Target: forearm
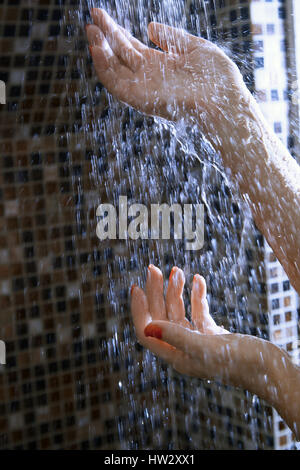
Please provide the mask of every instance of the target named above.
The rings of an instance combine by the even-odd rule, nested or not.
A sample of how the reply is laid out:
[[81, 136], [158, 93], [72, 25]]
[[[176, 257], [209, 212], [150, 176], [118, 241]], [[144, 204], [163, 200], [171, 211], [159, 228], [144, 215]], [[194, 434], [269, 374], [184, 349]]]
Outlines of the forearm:
[[260, 397], [274, 407], [294, 432], [300, 440], [300, 369], [292, 363], [290, 356], [282, 349], [270, 342], [253, 336], [240, 334], [203, 334], [185, 327], [174, 322], [156, 320], [148, 325], [146, 335], [162, 340], [162, 344], [174, 346], [175, 348], [168, 360], [177, 371], [183, 372], [188, 375], [210, 380], [216, 380], [228, 385], [246, 390]]
[[294, 288], [300, 293], [300, 198], [300, 167], [265, 121], [257, 104], [250, 95], [236, 110], [236, 118], [232, 117], [233, 127], [229, 123], [222, 126], [225, 131], [220, 132], [220, 138], [212, 143], [220, 153], [225, 167], [229, 172], [233, 181], [237, 183], [239, 191], [249, 204], [257, 226], [265, 237], [282, 265]]
[[300, 368], [292, 363], [286, 352], [278, 348], [278, 362], [285, 363], [286, 367], [281, 371], [278, 369], [274, 369], [276, 385], [277, 383], [278, 394], [273, 405], [277, 411], [294, 433], [298, 441], [300, 441]]
[[229, 375], [231, 385], [248, 390], [266, 401], [274, 407], [290, 428], [295, 434], [300, 441], [300, 368], [293, 364], [290, 357], [287, 352], [270, 342], [257, 338], [246, 335], [237, 335], [239, 342], [239, 346], [237, 349], [233, 348], [232, 353], [233, 360], [229, 366]]

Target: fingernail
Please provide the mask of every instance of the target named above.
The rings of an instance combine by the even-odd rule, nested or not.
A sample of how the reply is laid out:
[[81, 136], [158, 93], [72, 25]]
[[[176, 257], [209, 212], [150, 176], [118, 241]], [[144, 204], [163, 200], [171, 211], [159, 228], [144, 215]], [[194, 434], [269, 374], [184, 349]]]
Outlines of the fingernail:
[[136, 284], [133, 284], [131, 287], [130, 295], [132, 296], [133, 291], [136, 286]]
[[169, 279], [170, 282], [171, 280], [171, 279], [175, 271], [175, 267], [173, 267], [170, 274]]
[[148, 267], [147, 272], [147, 274], [150, 278], [152, 273], [151, 272], [154, 267], [154, 265], [150, 264]]
[[148, 324], [145, 329], [144, 332], [145, 336], [148, 337], [153, 337], [159, 339], [163, 338], [162, 337], [162, 329], [156, 325]]

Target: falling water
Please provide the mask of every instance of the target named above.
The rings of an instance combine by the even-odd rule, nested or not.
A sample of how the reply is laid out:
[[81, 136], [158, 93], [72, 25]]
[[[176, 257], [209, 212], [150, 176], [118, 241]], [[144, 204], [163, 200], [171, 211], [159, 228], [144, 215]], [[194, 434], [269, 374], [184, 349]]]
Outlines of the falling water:
[[[129, 290], [132, 283], [145, 284], [147, 266], [151, 263], [160, 267], [167, 279], [172, 265], [182, 266], [186, 277], [185, 299], [188, 299], [193, 274], [199, 272], [207, 279], [211, 312], [218, 323], [234, 331], [249, 333], [254, 332], [247, 302], [250, 284], [252, 292], [258, 292], [260, 277], [259, 268], [245, 272], [247, 247], [255, 245], [256, 234], [248, 211], [232, 190], [215, 155], [195, 129], [183, 127], [177, 129], [162, 120], [146, 117], [118, 102], [105, 91], [94, 75], [88, 75], [87, 52], [76, 64], [82, 73], [81, 92], [77, 98], [76, 107], [81, 110], [83, 126], [77, 134], [76, 146], [84, 156], [87, 140], [92, 147], [90, 181], [92, 190], [87, 194], [83, 192], [80, 176], [74, 176], [73, 185], [78, 194], [78, 207], [83, 196], [88, 207], [87, 213], [76, 212], [78, 227], [86, 227], [85, 237], [95, 228], [95, 209], [101, 202], [110, 202], [117, 208], [119, 195], [128, 195], [128, 204], [141, 203], [149, 207], [151, 203], [203, 203], [205, 207], [205, 244], [202, 250], [194, 252], [185, 250], [183, 241], [137, 240], [99, 242], [99, 246], [95, 248], [95, 266], [97, 256], [107, 256], [107, 272], [103, 274], [104, 282], [98, 283], [99, 295], [105, 295], [111, 307], [111, 317], [107, 319], [107, 338], [102, 347], [111, 375], [116, 369], [121, 368], [120, 379], [115, 385], [118, 398], [113, 410], [119, 433], [119, 447], [124, 449], [157, 448], [221, 448], [227, 445], [234, 428], [234, 409], [240, 416], [240, 420], [247, 425], [255, 449], [261, 424], [257, 417], [258, 401], [246, 393], [239, 401], [229, 387], [181, 376], [137, 344], [129, 310]], [[147, 24], [152, 21], [170, 24], [216, 41], [225, 48], [227, 43], [211, 25], [206, 1], [135, 1], [109, 0], [101, 2], [82, 2], [78, 11], [69, 11], [78, 28], [83, 28], [89, 7], [101, 6], [118, 22], [148, 45]], [[237, 448], [242, 447], [242, 440], [232, 437], [232, 444]], [[70, 38], [70, 48], [74, 47], [74, 37]], [[90, 424], [90, 436], [95, 431]], [[109, 257], [113, 246], [114, 257]], [[80, 275], [84, 278], [84, 266]], [[218, 412], [222, 418], [216, 419]]]
[[[218, 157], [197, 130], [191, 126], [176, 126], [163, 120], [145, 116], [114, 99], [99, 82], [93, 69], [83, 30], [86, 22], [91, 22], [88, 11], [93, 7], [102, 7], [119, 23], [148, 46], [147, 25], [152, 20], [182, 28], [216, 42], [231, 55], [230, 39], [222, 27], [215, 1], [193, 0], [80, 0], [78, 8], [65, 7], [61, 24], [72, 26], [63, 46], [66, 53], [66, 78], [76, 70], [80, 77], [80, 89], [74, 93], [67, 80], [64, 96], [68, 103], [69, 112], [75, 110], [78, 121], [60, 137], [68, 143], [69, 152], [65, 161], [65, 169], [72, 172], [72, 183], [76, 201], [74, 210], [77, 232], [72, 238], [76, 251], [78, 243], [93, 239], [94, 251], [81, 263], [79, 278], [83, 286], [92, 267], [96, 280], [96, 315], [102, 322], [105, 338], [99, 342], [98, 353], [105, 364], [98, 370], [97, 383], [105, 389], [105, 381], [109, 380], [115, 395], [107, 400], [105, 393], [101, 393], [101, 410], [108, 429], [100, 431], [107, 434], [109, 447], [110, 426], [118, 430], [118, 440], [110, 446], [115, 449], [201, 449], [242, 448], [247, 441], [247, 448], [268, 448], [268, 443], [261, 441], [261, 435], [270, 428], [270, 407], [262, 408], [262, 402], [248, 392], [236, 391], [225, 385], [182, 376], [137, 343], [130, 313], [130, 288], [133, 283], [145, 286], [147, 267], [151, 263], [159, 267], [167, 280], [172, 266], [182, 267], [186, 277], [185, 296], [187, 315], [191, 315], [188, 302], [193, 275], [198, 272], [206, 278], [210, 310], [216, 322], [234, 332], [254, 334], [267, 339], [267, 333], [254, 316], [265, 315], [265, 306], [261, 305], [264, 268], [261, 259], [262, 239], [254, 226], [248, 209], [240, 199], [224, 173]], [[128, 204], [141, 203], [150, 208], [151, 203], [205, 204], [205, 245], [200, 251], [185, 251], [184, 240], [98, 240], [96, 236], [96, 210], [99, 204], [108, 202], [118, 207], [119, 195], [128, 196]], [[79, 376], [76, 385], [76, 398], [89, 400], [93, 393]], [[73, 155], [88, 161], [90, 169], [87, 186]], [[234, 57], [246, 78], [252, 67], [247, 59], [237, 52]], [[84, 421], [77, 426], [88, 426], [90, 441], [100, 432], [95, 421]], [[76, 295], [83, 301], [82, 288], [75, 283], [70, 286], [69, 296]], [[65, 108], [60, 106], [56, 121], [57, 128], [66, 121]], [[78, 331], [79, 339], [95, 338], [100, 331]], [[102, 304], [109, 305], [105, 312]], [[73, 262], [65, 255], [66, 262]]]

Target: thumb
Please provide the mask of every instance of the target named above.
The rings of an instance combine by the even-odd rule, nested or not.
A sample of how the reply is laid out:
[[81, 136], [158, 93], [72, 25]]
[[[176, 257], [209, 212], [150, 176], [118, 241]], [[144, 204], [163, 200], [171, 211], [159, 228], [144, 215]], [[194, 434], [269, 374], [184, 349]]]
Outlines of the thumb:
[[174, 322], [158, 320], [148, 324], [144, 331], [145, 337], [153, 337], [161, 340], [175, 347], [180, 350], [193, 356], [197, 356], [203, 352], [204, 348], [206, 349], [210, 346], [206, 336], [194, 330], [186, 328]]
[[187, 53], [196, 48], [198, 44], [198, 41], [202, 39], [187, 33], [182, 29], [175, 28], [161, 23], [151, 22], [148, 26], [148, 33], [150, 40], [158, 46], [163, 50], [167, 52], [179, 53], [180, 54]]

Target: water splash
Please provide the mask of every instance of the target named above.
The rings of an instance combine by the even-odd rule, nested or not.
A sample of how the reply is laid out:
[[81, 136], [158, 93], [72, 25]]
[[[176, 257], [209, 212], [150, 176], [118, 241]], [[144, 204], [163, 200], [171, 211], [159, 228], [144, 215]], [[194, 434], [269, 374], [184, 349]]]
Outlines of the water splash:
[[[251, 266], [247, 254], [248, 247], [255, 247], [257, 234], [253, 227], [249, 212], [237, 197], [222, 169], [218, 157], [197, 130], [183, 125], [175, 127], [162, 120], [145, 117], [112, 98], [90, 72], [90, 62], [86, 46], [86, 54], [76, 60], [82, 78], [80, 90], [68, 104], [80, 110], [83, 127], [73, 136], [66, 134], [70, 148], [75, 148], [90, 160], [90, 189], [83, 189], [80, 174], [73, 173], [73, 187], [77, 194], [76, 221], [81, 238], [95, 236], [95, 210], [100, 203], [109, 202], [117, 206], [119, 195], [127, 195], [129, 202], [138, 202], [148, 206], [152, 203], [204, 203], [206, 210], [204, 249], [199, 252], [185, 252], [182, 241], [137, 240], [101, 242], [101, 251], [95, 242], [94, 258], [89, 260], [97, 271], [97, 257], [106, 256], [107, 268], [96, 287], [101, 314], [101, 299], [106, 298], [110, 305], [111, 315], [106, 321], [106, 340], [102, 342], [99, 349], [105, 360], [105, 364], [116, 383], [116, 394], [113, 408], [103, 403], [103, 411], [116, 420], [119, 434], [119, 448], [127, 449], [154, 448], [227, 448], [229, 440], [238, 448], [245, 444], [235, 438], [237, 413], [242, 423], [249, 425], [253, 449], [259, 446], [258, 435], [262, 426], [268, 427], [268, 419], [263, 425], [258, 418], [259, 401], [246, 392], [242, 395], [220, 384], [201, 381], [180, 376], [136, 343], [129, 310], [129, 288], [134, 282], [144, 286], [147, 266], [152, 263], [160, 267], [166, 277], [173, 265], [182, 266], [187, 279], [186, 301], [193, 273], [200, 273], [207, 279], [210, 307], [216, 321], [232, 331], [254, 334], [252, 312], [265, 310], [252, 300], [258, 292], [264, 275], [260, 264]], [[217, 12], [215, 1], [213, 10], [209, 10], [207, 1], [157, 0], [114, 1], [109, 0], [100, 2], [82, 1], [78, 10], [68, 12], [79, 28], [83, 27], [90, 8], [97, 6], [104, 8], [113, 18], [148, 45], [147, 28], [149, 21], [167, 23], [219, 42], [226, 51], [231, 51], [226, 35], [216, 31]], [[238, 56], [239, 65], [245, 72], [250, 71], [248, 61]], [[80, 207], [84, 197], [87, 209], [85, 214]], [[250, 307], [247, 301], [250, 289], [253, 294]], [[82, 266], [81, 276], [84, 281], [86, 267]], [[88, 155], [84, 152], [87, 145], [90, 150]], [[73, 35], [69, 46], [74, 47]], [[95, 432], [91, 424], [90, 436]], [[99, 370], [99, 382], [103, 379]], [[68, 164], [74, 168], [71, 159]]]

